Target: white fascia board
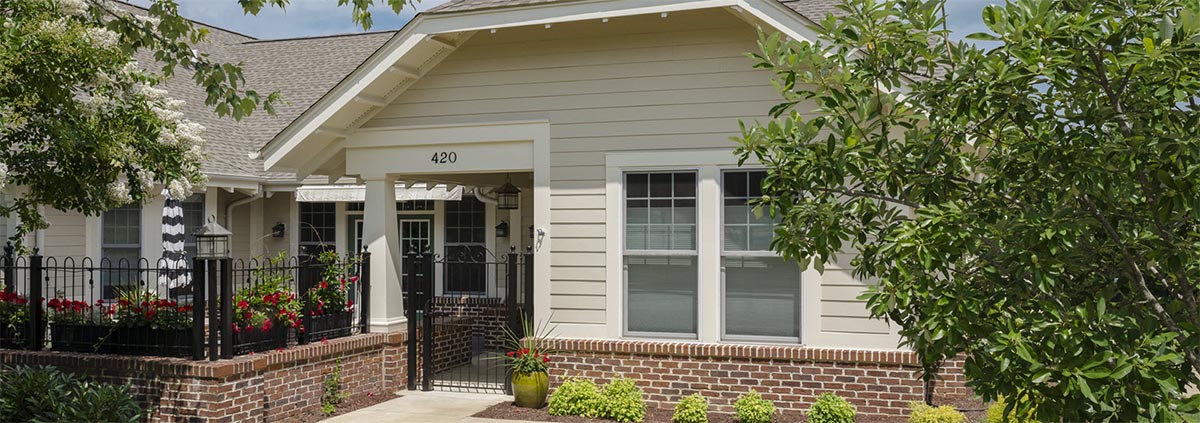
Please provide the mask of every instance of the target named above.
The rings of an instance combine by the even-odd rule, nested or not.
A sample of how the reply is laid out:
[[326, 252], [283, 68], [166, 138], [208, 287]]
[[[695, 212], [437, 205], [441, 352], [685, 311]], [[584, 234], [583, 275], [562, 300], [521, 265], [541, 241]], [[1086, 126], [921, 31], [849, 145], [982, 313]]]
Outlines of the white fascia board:
[[738, 0], [739, 5], [748, 13], [772, 28], [797, 41], [816, 41], [818, 37], [817, 32], [813, 30], [809, 22], [797, 12], [775, 0]]
[[427, 19], [423, 31], [435, 34], [497, 29], [603, 19], [630, 16], [667, 13], [682, 11], [726, 7], [739, 5], [740, 0], [602, 0], [594, 1], [551, 3], [545, 5], [503, 9], [486, 9], [481, 11], [433, 15]]
[[425, 40], [428, 34], [418, 33], [417, 29], [422, 26], [423, 19], [422, 15], [418, 15], [379, 50], [388, 52], [385, 54], [372, 56], [347, 78], [350, 84], [341, 83], [309, 109], [311, 113], [305, 113], [263, 148], [264, 169], [269, 170], [274, 168], [299, 144], [312, 135], [325, 122], [349, 103], [367, 87], [418, 45]]
[[208, 179], [207, 186], [230, 189], [248, 189], [257, 190], [263, 181], [261, 178], [233, 175], [225, 175], [221, 174], [207, 173]]

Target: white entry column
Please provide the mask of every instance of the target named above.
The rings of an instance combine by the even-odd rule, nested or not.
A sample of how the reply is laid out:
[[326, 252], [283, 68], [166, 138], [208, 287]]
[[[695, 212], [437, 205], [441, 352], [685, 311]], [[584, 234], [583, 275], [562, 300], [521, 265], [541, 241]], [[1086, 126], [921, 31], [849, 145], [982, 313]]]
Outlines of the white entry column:
[[404, 330], [406, 322], [402, 288], [400, 283], [401, 259], [397, 221], [395, 178], [385, 176], [368, 178], [364, 176], [365, 182], [365, 197], [363, 231], [363, 241], [371, 255], [371, 290], [369, 323], [371, 332], [392, 332]]

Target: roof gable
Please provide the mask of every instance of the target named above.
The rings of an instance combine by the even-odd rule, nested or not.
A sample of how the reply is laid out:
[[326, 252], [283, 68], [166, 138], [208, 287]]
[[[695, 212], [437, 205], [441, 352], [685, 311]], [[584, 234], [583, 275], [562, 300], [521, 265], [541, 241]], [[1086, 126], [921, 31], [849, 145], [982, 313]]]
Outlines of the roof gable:
[[[336, 86], [285, 128], [259, 152], [266, 168], [277, 171], [295, 171], [299, 177], [315, 174], [324, 174], [334, 178], [343, 176], [334, 162], [344, 153], [341, 144], [353, 132], [477, 31], [522, 26], [541, 25], [615, 17], [667, 13], [678, 11], [723, 8], [754, 25], [773, 29], [795, 39], [814, 39], [813, 20], [797, 13], [795, 7], [816, 7], [831, 0], [799, 0], [782, 2], [774, 0], [453, 0], [431, 12], [419, 15], [341, 83]], [[486, 10], [486, 13], [453, 13]]]

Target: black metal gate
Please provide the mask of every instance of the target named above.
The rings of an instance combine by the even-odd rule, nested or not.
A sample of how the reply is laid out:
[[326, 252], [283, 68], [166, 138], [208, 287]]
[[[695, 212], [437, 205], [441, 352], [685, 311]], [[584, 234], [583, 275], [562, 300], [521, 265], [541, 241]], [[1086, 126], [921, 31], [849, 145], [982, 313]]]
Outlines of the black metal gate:
[[404, 274], [409, 334], [416, 334], [408, 338], [408, 389], [417, 389], [418, 381], [422, 390], [450, 390], [454, 391], [510, 393], [509, 375], [506, 365], [506, 333], [510, 331], [522, 335], [522, 321], [534, 322], [533, 309], [533, 255], [531, 249], [519, 254], [514, 247], [508, 254], [498, 256], [483, 248], [472, 246], [447, 246], [446, 255], [440, 255], [411, 251], [405, 256]]

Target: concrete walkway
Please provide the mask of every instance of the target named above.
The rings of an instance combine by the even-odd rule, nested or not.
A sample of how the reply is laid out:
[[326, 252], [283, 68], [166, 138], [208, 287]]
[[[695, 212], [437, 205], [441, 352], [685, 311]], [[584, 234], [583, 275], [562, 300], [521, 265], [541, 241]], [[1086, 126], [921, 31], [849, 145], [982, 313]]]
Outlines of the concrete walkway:
[[517, 421], [473, 418], [469, 417], [491, 406], [506, 401], [511, 401], [511, 396], [492, 394], [443, 392], [400, 391], [401, 397], [366, 408], [325, 420], [329, 423], [344, 423], [359, 422], [374, 423], [397, 422], [448, 423], [521, 423]]

